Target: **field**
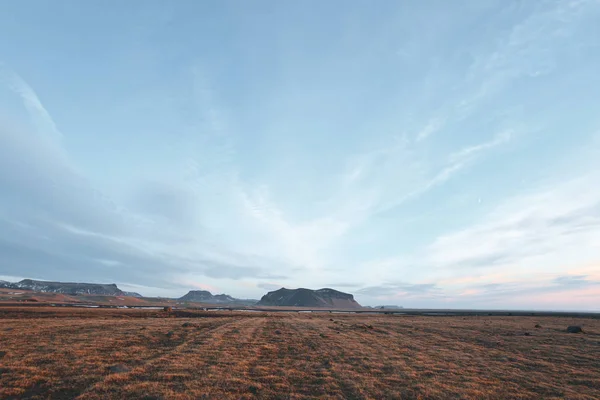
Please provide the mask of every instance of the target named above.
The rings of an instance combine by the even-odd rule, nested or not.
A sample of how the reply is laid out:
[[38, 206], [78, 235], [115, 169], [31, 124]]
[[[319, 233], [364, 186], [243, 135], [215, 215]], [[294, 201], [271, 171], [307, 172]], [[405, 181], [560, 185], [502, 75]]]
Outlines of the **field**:
[[[443, 317], [318, 313], [200, 312], [144, 310], [0, 307], [0, 398], [77, 399], [166, 399], [229, 398], [294, 399], [298, 398], [381, 399], [395, 398], [418, 399], [538, 399], [543, 398], [600, 399], [600, 320], [550, 317]], [[584, 334], [567, 334], [566, 327], [575, 324], [583, 326]]]

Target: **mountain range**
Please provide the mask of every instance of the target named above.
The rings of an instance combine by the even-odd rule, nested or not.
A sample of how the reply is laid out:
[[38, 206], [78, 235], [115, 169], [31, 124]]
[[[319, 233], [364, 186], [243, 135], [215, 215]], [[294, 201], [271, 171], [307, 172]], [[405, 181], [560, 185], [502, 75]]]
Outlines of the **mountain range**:
[[253, 305], [257, 303], [257, 300], [247, 299], [237, 299], [230, 296], [226, 294], [222, 294], [212, 295], [209, 291], [201, 290], [192, 290], [177, 300], [187, 302], [193, 302], [213, 304], [226, 304], [249, 305]]
[[[269, 292], [262, 297], [260, 301], [249, 299], [238, 299], [226, 294], [219, 294], [215, 295], [205, 290], [192, 290], [175, 301], [182, 302], [246, 306], [270, 306], [355, 309], [362, 307], [354, 299], [353, 295], [328, 288], [313, 290], [304, 288], [294, 289], [282, 288], [278, 290]], [[24, 279], [18, 282], [9, 282], [0, 280], [0, 288], [4, 288], [47, 293], [53, 293], [69, 295], [118, 296], [144, 298], [140, 293], [122, 291], [116, 284], [105, 284], [62, 282], [43, 281], [30, 279]]]

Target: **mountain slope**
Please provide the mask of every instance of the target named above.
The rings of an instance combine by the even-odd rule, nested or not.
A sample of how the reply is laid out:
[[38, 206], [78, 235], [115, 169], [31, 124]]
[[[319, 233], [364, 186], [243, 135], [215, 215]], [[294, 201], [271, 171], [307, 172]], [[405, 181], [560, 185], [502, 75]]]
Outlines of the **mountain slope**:
[[202, 290], [191, 290], [185, 295], [178, 299], [181, 301], [202, 302], [213, 302], [213, 300], [214, 296], [208, 291]]
[[142, 298], [143, 296], [140, 294], [136, 292], [130, 292], [124, 291], [123, 294], [125, 296], [138, 298]]
[[345, 293], [327, 288], [316, 290], [312, 290], [304, 288], [292, 289], [282, 288], [278, 290], [269, 292], [263, 296], [257, 305], [268, 306], [308, 307], [325, 308], [348, 308], [352, 309], [361, 308], [361, 305], [355, 301], [352, 294]]
[[29, 279], [25, 279], [19, 282], [13, 283], [4, 281], [0, 282], [0, 287], [28, 290], [40, 292], [57, 293], [72, 295], [89, 294], [93, 295], [116, 296], [126, 296], [125, 292], [121, 291], [115, 284], [97, 284], [83, 283], [61, 282], [41, 281]]
[[179, 301], [196, 302], [200, 303], [217, 304], [225, 304], [248, 305], [254, 305], [257, 301], [255, 300], [237, 299], [225, 294], [212, 295], [209, 291], [201, 290], [192, 290], [185, 295], [178, 299]]

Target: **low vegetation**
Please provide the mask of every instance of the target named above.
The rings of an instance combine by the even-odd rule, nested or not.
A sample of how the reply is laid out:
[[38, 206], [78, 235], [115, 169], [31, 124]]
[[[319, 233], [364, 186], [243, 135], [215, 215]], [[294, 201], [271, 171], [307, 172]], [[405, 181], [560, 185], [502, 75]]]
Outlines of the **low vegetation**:
[[[389, 315], [359, 315], [327, 313], [189, 312], [154, 310], [133, 310], [8, 307], [0, 310], [0, 398], [79, 399], [137, 398], [156, 399], [241, 398], [251, 399], [346, 398], [467, 399], [538, 399], [542, 398], [597, 399], [600, 395], [600, 320], [590, 319], [531, 317], [413, 317]], [[583, 333], [568, 333], [567, 326], [582, 326]]]

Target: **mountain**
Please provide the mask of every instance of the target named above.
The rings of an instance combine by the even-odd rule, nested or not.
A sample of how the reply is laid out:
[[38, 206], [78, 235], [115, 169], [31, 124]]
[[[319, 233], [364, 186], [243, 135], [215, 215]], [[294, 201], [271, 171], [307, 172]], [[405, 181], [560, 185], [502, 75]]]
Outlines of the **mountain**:
[[214, 296], [208, 291], [202, 290], [192, 290], [187, 293], [187, 294], [180, 298], [179, 299], [180, 301], [203, 302], [213, 302], [213, 300]]
[[379, 309], [388, 309], [392, 310], [403, 309], [403, 306], [393, 305], [380, 305], [382, 306], [377, 306], [374, 308]]
[[58, 293], [70, 295], [77, 295], [81, 294], [92, 295], [115, 296], [127, 296], [126, 292], [121, 291], [115, 284], [99, 284], [81, 283], [61, 282], [41, 281], [29, 279], [25, 279], [19, 282], [13, 283], [2, 281], [0, 283], [0, 287], [15, 289], [19, 289], [35, 291], [39, 292]]
[[201, 290], [192, 290], [182, 297], [178, 299], [179, 301], [196, 302], [200, 303], [219, 304], [253, 305], [256, 304], [257, 300], [243, 299], [237, 299], [225, 294], [212, 295], [209, 291]]
[[123, 294], [125, 296], [132, 297], [141, 298], [144, 297], [140, 294], [136, 292], [128, 292], [124, 291]]
[[300, 307], [337, 308], [353, 308], [351, 309], [361, 308], [361, 305], [356, 302], [352, 294], [344, 293], [333, 289], [325, 288], [317, 290], [312, 290], [303, 288], [295, 289], [290, 289], [282, 288], [278, 290], [269, 292], [261, 298], [257, 305], [261, 306], [277, 306]]
[[213, 297], [217, 302], [224, 303], [231, 303], [236, 301], [239, 299], [236, 299], [228, 295], [224, 294], [218, 294]]

